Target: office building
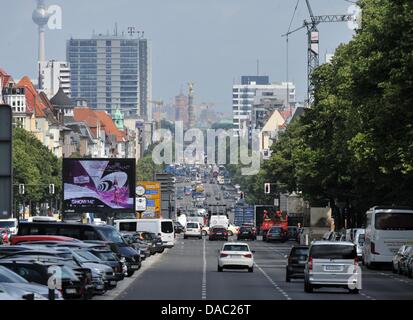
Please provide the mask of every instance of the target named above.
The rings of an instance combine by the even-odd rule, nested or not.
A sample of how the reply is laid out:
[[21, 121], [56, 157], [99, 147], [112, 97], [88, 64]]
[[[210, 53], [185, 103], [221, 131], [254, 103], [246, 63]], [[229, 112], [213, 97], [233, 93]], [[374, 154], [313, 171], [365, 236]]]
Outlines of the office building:
[[64, 92], [69, 98], [71, 94], [70, 85], [70, 68], [67, 62], [61, 61], [50, 60], [50, 61], [39, 62], [40, 72], [40, 82], [38, 85], [39, 89], [44, 92], [49, 99], [56, 95], [60, 87], [62, 88]]
[[241, 84], [234, 84], [232, 89], [233, 123], [234, 135], [238, 135], [242, 132], [248, 131], [251, 126], [253, 107], [254, 103], [258, 105], [260, 100], [271, 98], [273, 100], [281, 101], [285, 107], [295, 103], [295, 86], [291, 82], [273, 83], [269, 83], [269, 76], [241, 76]]
[[112, 114], [118, 106], [124, 115], [140, 115], [147, 120], [152, 117], [148, 102], [151, 98], [152, 94], [150, 58], [150, 49], [147, 39], [131, 37], [132, 36], [118, 35], [116, 31], [114, 35], [95, 35], [90, 39], [71, 39], [67, 41], [67, 59], [71, 68], [71, 96], [75, 99], [87, 99], [89, 107], [105, 110]]

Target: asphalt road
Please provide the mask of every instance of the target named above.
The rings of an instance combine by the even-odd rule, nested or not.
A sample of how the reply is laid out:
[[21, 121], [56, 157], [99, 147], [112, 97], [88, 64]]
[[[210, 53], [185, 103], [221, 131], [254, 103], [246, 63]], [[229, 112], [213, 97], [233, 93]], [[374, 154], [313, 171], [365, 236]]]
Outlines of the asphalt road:
[[362, 288], [359, 294], [350, 294], [347, 289], [325, 288], [317, 289], [312, 293], [305, 293], [303, 289], [303, 281], [299, 279], [293, 280], [289, 283], [285, 282], [285, 269], [286, 261], [284, 257], [294, 243], [286, 243], [282, 244], [274, 243], [269, 244], [258, 240], [248, 242], [255, 253], [255, 266], [253, 274], [243, 270], [224, 270], [224, 272], [217, 272], [217, 251], [222, 245], [223, 241], [213, 241], [193, 239], [183, 240], [179, 234], [175, 247], [165, 252], [125, 289], [115, 299], [122, 299], [198, 300], [225, 300], [229, 299], [240, 300], [340, 300], [413, 299], [413, 280], [404, 276], [394, 275], [389, 271], [363, 270], [362, 277]]

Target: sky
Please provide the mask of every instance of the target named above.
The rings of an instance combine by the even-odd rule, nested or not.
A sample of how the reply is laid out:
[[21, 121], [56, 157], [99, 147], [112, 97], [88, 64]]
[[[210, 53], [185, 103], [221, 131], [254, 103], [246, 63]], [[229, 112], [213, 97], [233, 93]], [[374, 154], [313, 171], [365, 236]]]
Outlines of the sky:
[[[269, 75], [272, 82], [287, 81], [287, 54], [286, 37], [281, 37], [288, 29], [297, 0], [92, 0], [46, 0], [46, 5], [59, 5], [62, 10], [62, 28], [58, 30], [46, 30], [46, 59], [66, 60], [66, 40], [72, 38], [90, 38], [93, 32], [105, 34], [113, 31], [116, 22], [120, 33], [131, 26], [144, 31], [152, 47], [153, 99], [171, 102], [181, 89], [187, 94], [187, 82], [194, 82], [195, 103], [212, 103], [217, 110], [230, 114], [232, 107], [232, 84], [239, 81], [241, 75], [257, 75], [257, 60], [259, 60], [259, 75]], [[16, 79], [20, 79], [25, 74], [35, 79], [37, 66], [37, 27], [32, 21], [31, 16], [36, 4], [36, 0], [0, 0], [0, 40], [0, 68], [4, 69]], [[304, 29], [290, 36], [289, 41], [289, 66], [288, 79], [296, 85], [297, 100], [304, 100], [306, 95], [307, 49], [307, 37]], [[320, 62], [324, 62], [325, 53], [332, 53], [339, 44], [348, 42], [355, 32], [344, 23], [328, 23], [319, 25], [320, 37]], [[347, 14], [350, 3], [345, 0], [310, 0], [315, 15], [336, 14]], [[310, 18], [304, 0], [300, 0], [291, 29], [301, 26], [304, 19]]]

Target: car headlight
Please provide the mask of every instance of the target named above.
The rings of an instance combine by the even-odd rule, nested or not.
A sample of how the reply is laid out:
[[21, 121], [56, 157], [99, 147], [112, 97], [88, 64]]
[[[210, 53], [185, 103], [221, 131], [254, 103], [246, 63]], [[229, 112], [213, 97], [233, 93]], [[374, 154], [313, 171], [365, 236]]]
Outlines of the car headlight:
[[34, 300], [48, 300], [47, 298], [40, 294], [36, 293], [34, 293]]
[[121, 263], [126, 263], [126, 261], [125, 257], [122, 257], [120, 260]]

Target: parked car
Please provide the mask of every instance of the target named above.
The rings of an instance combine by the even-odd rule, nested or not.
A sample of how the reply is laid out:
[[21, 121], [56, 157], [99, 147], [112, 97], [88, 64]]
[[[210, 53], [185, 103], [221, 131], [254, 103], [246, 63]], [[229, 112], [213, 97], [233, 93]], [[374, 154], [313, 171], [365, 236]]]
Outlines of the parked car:
[[309, 247], [307, 246], [293, 246], [288, 256], [286, 271], [286, 282], [290, 282], [290, 279], [295, 278], [304, 278], [304, 268], [308, 257]]
[[[70, 249], [66, 248], [62, 248], [38, 247], [34, 246], [31, 250], [16, 252], [6, 257], [6, 259], [18, 259], [22, 258], [33, 259], [36, 261], [53, 262], [65, 265], [73, 270], [90, 270], [91, 278], [91, 283], [93, 286], [95, 294], [103, 294], [108, 289], [112, 288], [113, 284], [109, 282], [113, 280], [113, 269], [107, 266], [100, 264], [96, 257], [92, 260], [87, 260], [82, 256]], [[116, 286], [115, 282], [114, 286]]]
[[202, 228], [200, 223], [199, 222], [191, 221], [192, 222], [187, 222], [184, 234], [184, 239], [186, 239], [189, 237], [197, 237], [198, 239], [202, 239]]
[[[11, 270], [5, 267], [0, 265], [0, 284], [4, 290], [8, 292], [12, 297], [18, 299], [27, 294], [33, 294], [33, 300], [43, 300], [49, 298], [49, 289], [47, 286], [35, 283], [31, 283], [22, 277]], [[54, 289], [55, 300], [63, 300], [63, 297], [59, 290]]]
[[398, 274], [408, 275], [409, 273], [408, 268], [409, 258], [413, 253], [413, 246], [411, 245], [403, 245], [396, 254], [393, 259], [393, 272], [400, 273]]
[[412, 252], [408, 255], [406, 263], [407, 267], [407, 275], [410, 279], [411, 278], [413, 277], [413, 254]]
[[223, 226], [221, 226], [215, 225], [209, 229], [209, 239], [210, 241], [215, 240], [223, 240], [228, 241], [228, 233], [227, 229]]
[[401, 261], [403, 258], [405, 254], [405, 253], [409, 246], [407, 245], [402, 245], [394, 256], [392, 260], [392, 269], [393, 273], [396, 273], [401, 274], [402, 272], [401, 265]]
[[[124, 259], [128, 270], [126, 275], [131, 276], [141, 267], [141, 261], [140, 254], [134, 249], [127, 244], [121, 235], [113, 226], [107, 225], [97, 225], [73, 223], [49, 222], [33, 222], [31, 223], [23, 222], [19, 224], [18, 232], [18, 236], [23, 236], [30, 235], [34, 237], [41, 235], [47, 235], [51, 238], [60, 236], [69, 237], [88, 242], [98, 241], [99, 242], [104, 241], [109, 244], [112, 251], [119, 255]], [[13, 235], [12, 241], [14, 241], [14, 237]]]
[[69, 299], [90, 298], [91, 296], [87, 293], [83, 284], [73, 270], [62, 263], [58, 264], [55, 262], [47, 262], [39, 261], [30, 257], [25, 258], [9, 259], [0, 259], [0, 265], [5, 267], [11, 270], [30, 282], [32, 282], [47, 286], [50, 276], [50, 270], [53, 269], [59, 268], [61, 275], [62, 294], [64, 299]]
[[254, 263], [253, 252], [246, 243], [236, 243], [228, 242], [223, 245], [222, 250], [219, 250], [218, 263], [217, 268], [218, 272], [222, 272], [224, 268], [227, 269], [248, 269], [248, 272], [253, 272], [253, 267]]
[[253, 228], [248, 226], [241, 226], [239, 232], [237, 236], [237, 240], [245, 240], [243, 239], [252, 240], [256, 240], [256, 234]]
[[149, 244], [152, 244], [151, 248], [150, 246], [151, 253], [155, 254], [156, 253], [160, 253], [164, 252], [164, 248], [163, 243], [161, 237], [152, 232], [144, 231], [137, 231], [136, 235], [137, 234], [139, 238]]
[[124, 238], [128, 244], [134, 248], [140, 255], [142, 261], [143, 261], [147, 258], [146, 257], [150, 256], [150, 252], [147, 244], [143, 242], [137, 237], [136, 232], [132, 232], [124, 231], [121, 233]]
[[304, 291], [307, 293], [313, 292], [313, 288], [326, 287], [343, 287], [348, 289], [352, 293], [358, 293], [361, 283], [361, 276], [358, 261], [356, 246], [350, 242], [315, 241], [311, 243], [309, 250], [309, 255], [304, 268]]

